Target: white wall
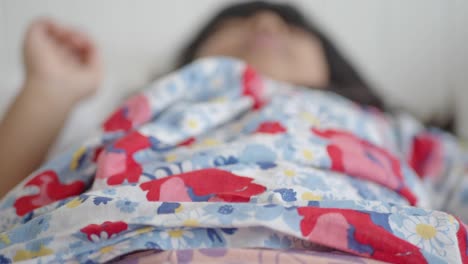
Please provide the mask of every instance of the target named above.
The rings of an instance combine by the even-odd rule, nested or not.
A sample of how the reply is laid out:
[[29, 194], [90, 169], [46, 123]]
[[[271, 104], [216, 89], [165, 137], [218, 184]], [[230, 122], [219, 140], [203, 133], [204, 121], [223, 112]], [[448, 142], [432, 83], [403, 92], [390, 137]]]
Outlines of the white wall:
[[[332, 37], [393, 105], [402, 105], [422, 118], [446, 112], [451, 108], [457, 108], [461, 124], [460, 131], [468, 138], [468, 92], [466, 88], [468, 69], [468, 54], [467, 50], [468, 34], [468, 19], [465, 14], [468, 10], [468, 2], [461, 0], [391, 0], [361, 0], [357, 1], [304, 0], [296, 2], [328, 31]], [[35, 16], [50, 15], [61, 21], [83, 28], [95, 38], [102, 50], [107, 70], [105, 85], [97, 98], [86, 104], [87, 109], [75, 115], [73, 122], [82, 124], [83, 130], [95, 126], [124, 94], [141, 86], [157, 72], [167, 70], [176, 51], [217, 8], [230, 1], [208, 0], [186, 1], [181, 0], [163, 1], [141, 0], [137, 1], [125, 0], [79, 0], [71, 1], [49, 0], [0, 0], [0, 114], [16, 91], [22, 78], [20, 44], [26, 26]], [[103, 109], [98, 117], [91, 114], [97, 109]], [[67, 141], [74, 137], [70, 131], [63, 140]]]

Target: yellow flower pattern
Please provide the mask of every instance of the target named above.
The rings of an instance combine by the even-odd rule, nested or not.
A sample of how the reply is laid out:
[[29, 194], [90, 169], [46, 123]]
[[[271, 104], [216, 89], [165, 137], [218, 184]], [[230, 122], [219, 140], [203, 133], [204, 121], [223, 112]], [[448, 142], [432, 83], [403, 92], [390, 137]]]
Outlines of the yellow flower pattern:
[[18, 250], [13, 258], [14, 261], [21, 261], [30, 259], [43, 256], [46, 256], [54, 253], [54, 251], [53, 250], [42, 245], [41, 245], [39, 250], [37, 251], [22, 250]]
[[87, 148], [85, 147], [80, 147], [73, 155], [70, 165], [70, 170], [74, 171], [75, 170], [78, 168], [80, 159], [81, 159], [86, 152]]

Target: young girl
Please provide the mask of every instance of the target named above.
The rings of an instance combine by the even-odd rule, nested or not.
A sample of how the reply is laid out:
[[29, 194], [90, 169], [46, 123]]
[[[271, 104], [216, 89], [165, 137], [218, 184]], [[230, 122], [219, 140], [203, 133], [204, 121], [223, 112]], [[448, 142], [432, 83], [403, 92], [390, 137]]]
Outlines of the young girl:
[[[313, 88], [331, 90], [363, 105], [369, 105], [384, 110], [384, 104], [353, 67], [334, 46], [327, 37], [310, 23], [294, 8], [288, 5], [255, 2], [247, 4], [237, 5], [225, 9], [212, 19], [186, 48], [182, 51], [178, 67], [183, 66], [198, 58], [212, 56], [230, 56], [244, 60], [260, 72], [275, 79]], [[0, 127], [0, 175], [9, 175], [0, 177], [0, 197], [41, 164], [46, 157], [49, 149], [56, 139], [64, 123], [74, 106], [83, 99], [94, 94], [100, 83], [102, 72], [99, 52], [91, 39], [83, 33], [71, 28], [65, 27], [49, 19], [41, 19], [32, 23], [26, 35], [24, 43], [24, 57], [26, 76], [22, 90], [4, 118]]]
[[[72, 107], [97, 89], [101, 73], [98, 54], [90, 39], [80, 33], [47, 20], [34, 22], [26, 35], [24, 52], [27, 76], [23, 90], [8, 112], [0, 128], [0, 168], [2, 195], [11, 190], [0, 203], [0, 263], [35, 258], [41, 262], [87, 261], [102, 262], [136, 251], [152, 249], [175, 250], [206, 250], [184, 254], [218, 256], [214, 249], [267, 248], [306, 249], [310, 251], [337, 250], [358, 256], [399, 263], [464, 263], [468, 261], [466, 227], [461, 220], [450, 214], [429, 209], [445, 209], [463, 216], [463, 199], [465, 155], [451, 136], [440, 131], [429, 131], [407, 116], [392, 117], [383, 113], [384, 105], [325, 36], [305, 20], [296, 9], [288, 5], [259, 2], [250, 2], [227, 7], [209, 22], [182, 54], [179, 67], [189, 64], [178, 71], [149, 85], [147, 89], [131, 97], [103, 123], [100, 133], [77, 147], [38, 168]], [[332, 259], [341, 255], [326, 255]]]

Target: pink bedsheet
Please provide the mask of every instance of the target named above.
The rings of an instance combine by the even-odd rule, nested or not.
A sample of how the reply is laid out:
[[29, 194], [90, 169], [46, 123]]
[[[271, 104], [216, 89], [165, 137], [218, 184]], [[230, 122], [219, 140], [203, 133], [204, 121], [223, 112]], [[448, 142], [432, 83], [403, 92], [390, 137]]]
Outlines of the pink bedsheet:
[[330, 264], [351, 263], [362, 263], [364, 264], [385, 263], [380, 261], [348, 255], [340, 252], [327, 252], [309, 251], [287, 250], [253, 249], [229, 249], [217, 248], [215, 249], [181, 250], [161, 251], [145, 251], [131, 254], [112, 262], [122, 264], [150, 264], [159, 263], [170, 264], [174, 263], [195, 264], [207, 264], [211, 263], [230, 264], [256, 263], [260, 264], [264, 263], [273, 264], [283, 263], [287, 264], [302, 263]]

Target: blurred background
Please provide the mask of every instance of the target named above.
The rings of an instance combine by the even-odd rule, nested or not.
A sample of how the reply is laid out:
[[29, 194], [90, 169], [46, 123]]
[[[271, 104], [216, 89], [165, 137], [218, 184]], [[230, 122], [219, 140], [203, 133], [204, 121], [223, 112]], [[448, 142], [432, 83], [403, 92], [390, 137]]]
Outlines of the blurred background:
[[[299, 6], [314, 21], [320, 25], [391, 105], [408, 111], [422, 120], [435, 118], [442, 121], [451, 115], [455, 115], [458, 135], [468, 139], [468, 1], [460, 0], [357, 0], [353, 1], [325, 0], [290, 1]], [[62, 135], [61, 145], [84, 136], [92, 129], [125, 97], [133, 91], [140, 89], [150, 80], [172, 69], [175, 55], [186, 42], [221, 6], [234, 1], [208, 0], [187, 1], [181, 0], [162, 1], [144, 0], [88, 0], [72, 1], [50, 0], [0, 0], [0, 116], [20, 87], [23, 76], [21, 56], [21, 42], [28, 23], [37, 16], [51, 16], [61, 22], [76, 26], [89, 33], [96, 41], [101, 50], [106, 68], [106, 77], [102, 88], [94, 98], [84, 103], [74, 114]]]

